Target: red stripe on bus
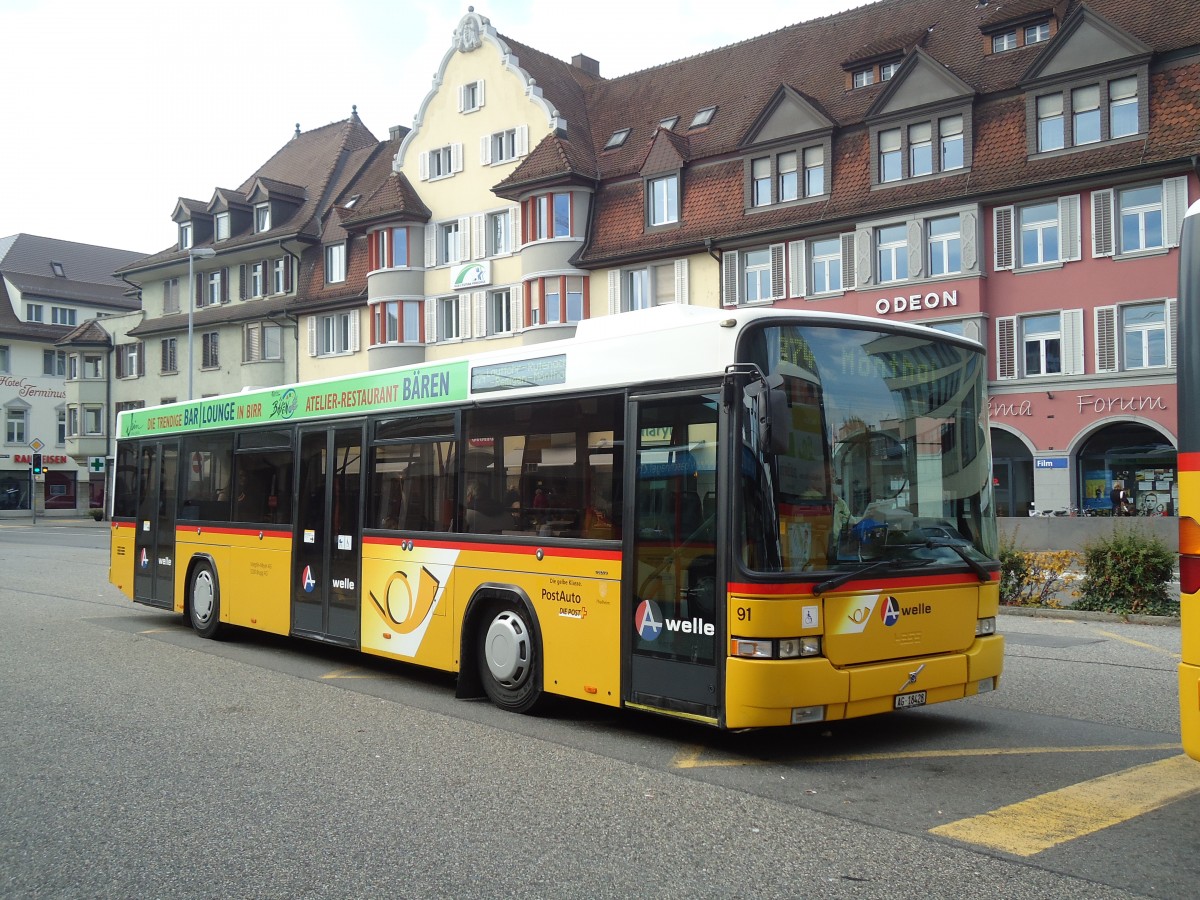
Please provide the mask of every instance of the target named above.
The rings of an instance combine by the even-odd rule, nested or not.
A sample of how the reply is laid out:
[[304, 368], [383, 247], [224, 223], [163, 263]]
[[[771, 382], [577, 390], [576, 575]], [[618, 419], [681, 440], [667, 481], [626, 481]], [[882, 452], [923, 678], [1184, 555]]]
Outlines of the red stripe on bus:
[[1193, 451], [1191, 452], [1179, 452], [1177, 455], [1177, 467], [1179, 471], [1187, 471], [1191, 472], [1200, 471], [1200, 452]]
[[[849, 590], [882, 590], [890, 588], [905, 589], [943, 585], [959, 585], [972, 581], [978, 582], [974, 577], [966, 578], [960, 574], [910, 576], [896, 575], [888, 577], [849, 581], [837, 588], [839, 592]], [[729, 593], [779, 595], [811, 594], [814, 584], [806, 583], [772, 584], [731, 583], [727, 586]], [[990, 574], [990, 581], [999, 581], [999, 572]]]
[[434, 549], [467, 550], [525, 555], [532, 555], [540, 549], [547, 554], [585, 559], [598, 559], [619, 562], [621, 558], [620, 550], [597, 550], [581, 548], [565, 548], [554, 546], [479, 543], [372, 536], [364, 536], [363, 543], [384, 546], [399, 546], [402, 542], [411, 541], [416, 549]]

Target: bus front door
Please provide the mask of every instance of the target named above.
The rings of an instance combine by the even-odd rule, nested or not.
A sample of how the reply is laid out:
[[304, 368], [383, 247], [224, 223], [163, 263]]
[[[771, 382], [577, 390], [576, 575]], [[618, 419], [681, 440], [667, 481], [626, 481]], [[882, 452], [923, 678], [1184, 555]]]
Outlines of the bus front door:
[[715, 394], [687, 394], [636, 398], [626, 432], [637, 437], [637, 453], [630, 454], [634, 489], [626, 492], [627, 549], [623, 592], [626, 627], [622, 645], [626, 649], [627, 701], [632, 705], [717, 720], [722, 706], [717, 649], [725, 618], [717, 590], [716, 537], [716, 475], [719, 399]]
[[175, 549], [175, 525], [177, 505], [179, 445], [177, 441], [151, 441], [143, 441], [139, 446], [137, 481], [138, 488], [134, 564], [134, 599], [145, 604], [171, 610], [174, 605]]
[[300, 430], [299, 491], [294, 543], [292, 589], [292, 632], [297, 635], [354, 647], [359, 645], [360, 629], [361, 535], [363, 425], [358, 424]]

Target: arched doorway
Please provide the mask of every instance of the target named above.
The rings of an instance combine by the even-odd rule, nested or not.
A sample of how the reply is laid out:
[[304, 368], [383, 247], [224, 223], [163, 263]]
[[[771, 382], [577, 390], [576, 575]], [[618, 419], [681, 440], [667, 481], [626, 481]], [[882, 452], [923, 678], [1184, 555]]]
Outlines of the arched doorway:
[[1004, 430], [991, 428], [991, 437], [993, 460], [993, 484], [997, 516], [1027, 516], [1033, 500], [1033, 458], [1028, 448], [1016, 435]]
[[1083, 443], [1076, 455], [1082, 509], [1112, 515], [1113, 506], [1110, 496], [1115, 486], [1123, 487], [1128, 493], [1134, 510], [1140, 515], [1175, 515], [1178, 501], [1177, 454], [1169, 440], [1159, 431], [1149, 426], [1133, 423], [1115, 423], [1101, 428]]

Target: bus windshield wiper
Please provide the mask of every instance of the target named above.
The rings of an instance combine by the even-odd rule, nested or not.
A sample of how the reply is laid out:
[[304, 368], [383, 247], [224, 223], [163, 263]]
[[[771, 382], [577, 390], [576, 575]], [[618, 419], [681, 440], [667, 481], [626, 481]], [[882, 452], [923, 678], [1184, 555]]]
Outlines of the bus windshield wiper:
[[948, 541], [928, 540], [924, 545], [931, 549], [940, 548], [947, 548], [953, 550], [973, 570], [980, 582], [986, 582], [990, 580], [990, 573], [980, 562], [969, 555], [965, 547], [960, 543]]
[[858, 578], [863, 577], [871, 573], [892, 567], [907, 568], [928, 565], [934, 560], [918, 559], [908, 560], [886, 559], [880, 559], [862, 568], [841, 573], [815, 585], [813, 589], [814, 595], [820, 595]]

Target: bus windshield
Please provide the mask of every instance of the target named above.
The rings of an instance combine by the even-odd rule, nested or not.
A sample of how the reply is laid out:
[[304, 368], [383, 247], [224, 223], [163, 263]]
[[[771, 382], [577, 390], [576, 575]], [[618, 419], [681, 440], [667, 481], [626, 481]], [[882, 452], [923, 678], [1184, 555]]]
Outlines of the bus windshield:
[[985, 391], [985, 361], [982, 353], [932, 330], [925, 336], [814, 324], [761, 327], [750, 333], [740, 358], [757, 366], [767, 383], [750, 384], [742, 394], [739, 449], [742, 562], [748, 569], [764, 572], [858, 572], [867, 566], [877, 569], [966, 564], [985, 579], [982, 563], [997, 556], [998, 544], [993, 518]]

